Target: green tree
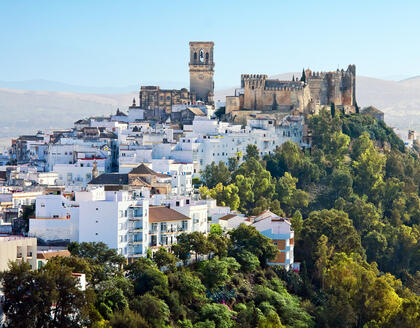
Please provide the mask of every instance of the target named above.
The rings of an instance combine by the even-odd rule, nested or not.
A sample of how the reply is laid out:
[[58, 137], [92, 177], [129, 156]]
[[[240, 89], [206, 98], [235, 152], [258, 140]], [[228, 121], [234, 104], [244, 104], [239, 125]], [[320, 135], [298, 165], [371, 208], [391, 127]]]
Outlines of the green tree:
[[295, 211], [299, 209], [306, 208], [309, 203], [309, 195], [304, 191], [296, 188], [297, 179], [293, 177], [287, 172], [285, 172], [284, 176], [278, 179], [276, 185], [276, 192], [281, 205], [282, 209], [284, 209], [287, 215], [291, 215]]
[[366, 149], [354, 160], [352, 165], [354, 170], [354, 186], [359, 195], [374, 195], [374, 191], [379, 188], [383, 180], [383, 170], [385, 163], [385, 157], [377, 152], [371, 140], [366, 140], [367, 136], [363, 134], [359, 139], [363, 139], [367, 144]]
[[206, 289], [199, 278], [194, 273], [187, 270], [181, 270], [176, 272], [170, 273], [168, 276], [169, 283], [172, 290], [177, 292], [177, 296], [180, 303], [186, 306], [187, 308], [192, 309], [192, 308], [197, 309], [205, 303], [206, 301], [205, 291]]
[[228, 167], [230, 172], [233, 172], [237, 170], [239, 166], [239, 158], [237, 157], [232, 157], [228, 159]]
[[176, 265], [176, 258], [173, 254], [168, 252], [164, 247], [160, 247], [158, 251], [154, 253], [153, 258], [153, 260], [159, 268], [166, 267], [171, 270], [175, 270], [174, 269]]
[[[35, 327], [42, 327], [45, 323], [50, 321], [50, 310], [52, 303], [52, 292], [54, 288], [54, 282], [46, 279], [44, 274], [40, 280], [38, 273], [31, 271], [30, 265], [25, 262], [20, 263], [9, 263], [9, 270], [0, 274], [1, 282], [4, 294], [5, 301], [2, 305], [6, 319], [4, 323], [4, 327], [14, 327], [18, 328]], [[38, 285], [42, 282], [42, 286]]]
[[122, 277], [111, 277], [110, 279], [99, 283], [96, 287], [97, 301], [97, 307], [100, 313], [104, 318], [109, 319], [112, 317], [112, 313], [117, 312], [122, 312], [128, 307], [129, 299], [133, 297], [134, 288], [133, 283], [129, 279]]
[[250, 144], [248, 144], [246, 148], [246, 152], [245, 159], [247, 161], [251, 159], [252, 158], [256, 160], [259, 160], [259, 153], [256, 145]]
[[236, 210], [240, 203], [240, 199], [238, 194], [239, 190], [235, 184], [231, 184], [224, 187], [222, 183], [218, 183], [214, 188], [209, 190], [207, 187], [200, 187], [199, 191], [202, 198], [204, 199], [211, 198], [216, 199], [218, 206], [229, 206], [232, 210]]
[[208, 188], [213, 188], [220, 183], [226, 185], [230, 182], [231, 173], [225, 163], [221, 162], [217, 163], [213, 162], [211, 164], [206, 166], [204, 170], [201, 173], [201, 177], [203, 181]]
[[266, 266], [268, 261], [274, 258], [278, 251], [270, 239], [264, 236], [258, 231], [254, 227], [241, 224], [238, 228], [233, 230], [229, 232], [231, 243], [230, 253], [233, 254], [240, 251], [245, 250], [257, 256], [262, 266]]
[[358, 253], [364, 256], [364, 250], [362, 246], [360, 237], [348, 216], [344, 211], [330, 210], [314, 211], [310, 213], [308, 218], [305, 219], [300, 241], [296, 249], [296, 256], [299, 256], [305, 260], [310, 270], [313, 271], [313, 266], [316, 260], [317, 245], [322, 235], [326, 235], [328, 242], [328, 248], [332, 248], [336, 252], [344, 252], [348, 254], [353, 253]]
[[[236, 313], [229, 310], [226, 305], [218, 304], [205, 304], [201, 310], [200, 315], [200, 320], [205, 322], [206, 321], [212, 322], [215, 324], [215, 328], [230, 328], [234, 326], [234, 321], [233, 323], [232, 316]], [[210, 327], [206, 325], [202, 327]]]
[[366, 323], [373, 321], [377, 322], [381, 327], [386, 326], [389, 321], [399, 311], [402, 301], [394, 289], [395, 282], [395, 278], [388, 274], [383, 276], [378, 276], [378, 272], [374, 266], [370, 266], [358, 256], [352, 256], [340, 253], [335, 255], [328, 269], [325, 274], [326, 292], [331, 296], [328, 301], [326, 317], [330, 326], [343, 327], [352, 325], [361, 327]]
[[241, 266], [242, 271], [249, 272], [253, 272], [259, 268], [260, 268], [260, 263], [258, 257], [252, 253], [246, 250], [240, 250], [242, 251], [235, 252], [234, 255], [235, 258]]
[[110, 323], [110, 327], [115, 328], [149, 328], [151, 327], [145, 319], [139, 314], [135, 312], [128, 309], [127, 309], [123, 312], [118, 312], [111, 318]]
[[170, 312], [168, 305], [164, 301], [153, 295], [149, 293], [147, 293], [142, 296], [133, 300], [130, 305], [131, 309], [138, 313], [147, 320], [151, 327], [155, 327], [157, 328], [161, 327], [165, 327], [165, 324], [169, 322]]
[[148, 292], [160, 295], [168, 293], [168, 281], [167, 276], [154, 266], [152, 262], [148, 259], [140, 258], [127, 266], [127, 277], [134, 281], [134, 295], [142, 295]]
[[99, 282], [107, 279], [109, 275], [120, 275], [122, 266], [125, 262], [125, 258], [121, 255], [119, 255], [115, 249], [110, 249], [105, 243], [99, 242], [84, 242], [80, 243], [72, 242], [68, 245], [68, 249], [72, 255], [86, 260], [90, 264], [91, 276], [91, 283], [94, 285]]
[[226, 285], [226, 284], [230, 279], [232, 274], [240, 269], [240, 265], [234, 258], [230, 257], [219, 259], [217, 257], [210, 260], [200, 263], [200, 275], [201, 273], [203, 283], [211, 290], [215, 290], [215, 289]]
[[335, 117], [336, 107], [335, 109], [335, 104], [332, 102], [330, 106], [331, 113], [331, 117], [333, 118]]
[[296, 210], [291, 218], [291, 225], [296, 237], [299, 237], [303, 226], [303, 220], [302, 215], [299, 210]]

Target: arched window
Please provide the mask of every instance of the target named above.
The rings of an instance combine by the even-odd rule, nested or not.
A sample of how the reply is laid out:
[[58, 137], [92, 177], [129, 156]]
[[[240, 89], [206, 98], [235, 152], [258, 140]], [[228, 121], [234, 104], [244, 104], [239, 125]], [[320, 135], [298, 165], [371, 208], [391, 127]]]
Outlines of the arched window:
[[204, 50], [202, 49], [200, 50], [199, 59], [202, 64], [204, 61]]
[[197, 54], [198, 53], [194, 52], [194, 57], [193, 55], [194, 59], [194, 62], [198, 61], [197, 60]]
[[206, 65], [208, 63], [209, 59], [209, 54], [207, 51], [206, 56]]

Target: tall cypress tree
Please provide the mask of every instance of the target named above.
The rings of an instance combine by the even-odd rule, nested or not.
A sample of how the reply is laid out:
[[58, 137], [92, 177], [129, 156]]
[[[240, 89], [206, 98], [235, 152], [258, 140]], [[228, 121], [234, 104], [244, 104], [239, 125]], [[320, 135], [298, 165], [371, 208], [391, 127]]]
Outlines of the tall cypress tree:
[[302, 71], [301, 81], [305, 83], [306, 83], [306, 74], [304, 68]]
[[332, 101], [331, 106], [331, 117], [334, 118], [335, 116], [335, 105]]

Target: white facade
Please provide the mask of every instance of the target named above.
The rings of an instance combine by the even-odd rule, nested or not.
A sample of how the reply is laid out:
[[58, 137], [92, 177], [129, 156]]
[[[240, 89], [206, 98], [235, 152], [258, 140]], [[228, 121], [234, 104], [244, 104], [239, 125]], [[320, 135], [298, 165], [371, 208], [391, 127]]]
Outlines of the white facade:
[[208, 227], [207, 223], [208, 217], [208, 206], [206, 201], [194, 201], [187, 197], [185, 198], [177, 198], [170, 200], [166, 202], [170, 207], [178, 212], [183, 214], [188, 217], [192, 219], [189, 228], [191, 232], [201, 232], [206, 234], [208, 231]]
[[58, 176], [57, 183], [58, 185], [73, 186], [77, 186], [86, 187], [88, 183], [92, 180], [92, 171], [94, 166], [94, 162], [98, 163], [96, 164], [97, 170], [99, 175], [106, 172], [105, 165], [105, 160], [92, 160], [80, 160], [74, 164], [58, 164], [54, 165], [53, 170]]
[[269, 211], [265, 211], [263, 214], [256, 218], [252, 225], [263, 235], [271, 239], [279, 251], [275, 259], [274, 259], [268, 264], [279, 265], [287, 269], [293, 268], [294, 260], [294, 231], [292, 230], [290, 220], [285, 218], [282, 218], [274, 214]]
[[138, 257], [146, 254], [148, 242], [148, 200], [135, 198], [135, 193], [129, 193], [125, 191], [105, 191], [101, 187], [87, 191], [75, 192], [75, 201], [71, 201], [60, 195], [47, 195], [39, 196], [36, 201], [36, 217], [30, 220], [29, 234], [47, 241], [64, 240], [83, 242], [104, 242], [111, 248], [117, 249], [120, 254], [129, 257]]
[[152, 159], [152, 169], [157, 172], [170, 175], [171, 177], [171, 188], [172, 186], [171, 194], [180, 196], [183, 195], [189, 195], [193, 193], [192, 179], [194, 172], [194, 167], [192, 163], [180, 163], [173, 160], [161, 159]]
[[0, 236], [0, 272], [7, 270], [8, 268], [9, 261], [13, 262], [16, 261], [24, 261], [28, 262], [33, 270], [37, 269], [36, 268], [37, 252], [37, 239], [19, 236]]
[[116, 192], [108, 191], [105, 192], [101, 191], [91, 198], [92, 192], [80, 192], [76, 193], [76, 198], [80, 205], [80, 225], [79, 242], [97, 242], [102, 241], [112, 248], [117, 249], [120, 254], [131, 258], [145, 255], [147, 251], [148, 233], [148, 200], [134, 200], [132, 196], [126, 191], [120, 191]]
[[41, 195], [36, 198], [35, 217], [29, 220], [29, 235], [40, 238], [46, 241], [66, 240], [71, 241], [79, 241], [79, 205], [75, 202], [69, 200], [61, 195]]

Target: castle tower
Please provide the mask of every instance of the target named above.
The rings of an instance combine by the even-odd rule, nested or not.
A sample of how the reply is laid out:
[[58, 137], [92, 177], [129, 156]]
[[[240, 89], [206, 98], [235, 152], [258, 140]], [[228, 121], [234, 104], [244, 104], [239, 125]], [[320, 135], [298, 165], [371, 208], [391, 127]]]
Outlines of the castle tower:
[[190, 80], [190, 91], [192, 95], [196, 100], [200, 100], [213, 105], [214, 85], [213, 77], [214, 73], [214, 67], [213, 54], [214, 42], [189, 42], [190, 50], [190, 60], [189, 64]]

